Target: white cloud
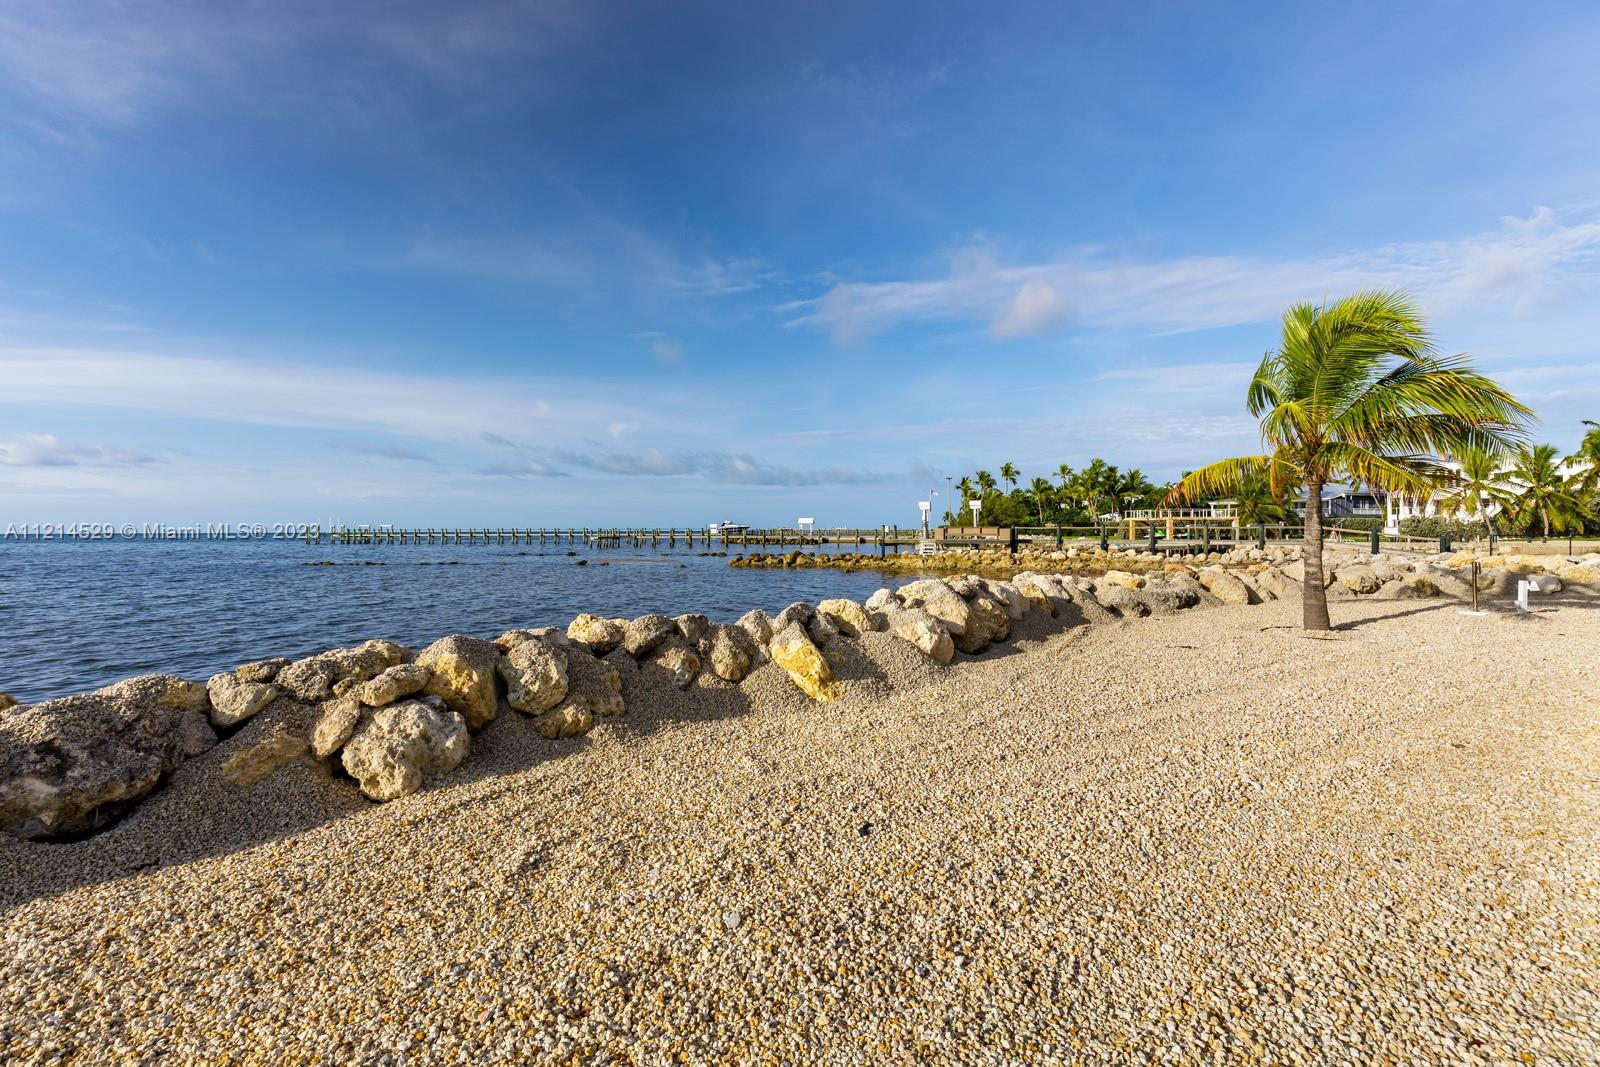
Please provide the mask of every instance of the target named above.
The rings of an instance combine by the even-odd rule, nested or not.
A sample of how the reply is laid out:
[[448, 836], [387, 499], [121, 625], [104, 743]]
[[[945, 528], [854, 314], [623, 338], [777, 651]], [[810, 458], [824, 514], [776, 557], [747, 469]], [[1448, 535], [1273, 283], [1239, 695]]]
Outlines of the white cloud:
[[158, 463], [155, 457], [130, 450], [95, 444], [80, 444], [65, 442], [50, 434], [26, 434], [0, 438], [0, 465], [14, 467], [141, 467]]
[[[621, 420], [655, 427], [654, 405], [618, 399], [625, 392], [612, 388], [602, 400], [584, 383], [459, 373], [419, 374], [351, 367], [169, 355], [136, 350], [0, 346], [0, 379], [6, 382], [5, 404], [60, 409], [95, 407], [163, 413], [197, 420], [331, 429], [374, 428], [404, 437], [451, 441], [509, 442], [502, 432], [531, 433], [551, 440], [583, 434]], [[693, 410], [687, 397], [672, 402], [676, 411]]]
[[1600, 291], [1600, 218], [1566, 222], [1544, 207], [1528, 218], [1504, 218], [1498, 228], [1461, 239], [1390, 244], [1367, 250], [1279, 260], [1225, 255], [1142, 261], [1114, 260], [1101, 251], [1086, 250], [1038, 264], [1005, 265], [986, 247], [963, 248], [952, 256], [948, 276], [939, 279], [836, 283], [822, 296], [784, 306], [798, 313], [789, 324], [827, 329], [839, 342], [849, 342], [906, 324], [988, 324], [996, 336], [1014, 336], [1044, 328], [1059, 317], [1069, 300], [1079, 323], [1095, 328], [1131, 327], [1177, 332], [1237, 325], [1273, 319], [1290, 303], [1333, 296], [1364, 287], [1398, 287], [1410, 290], [1432, 314], [1492, 302], [1521, 315], [1548, 303]]
[[1050, 283], [1041, 279], [1029, 279], [1020, 286], [1014, 299], [991, 323], [990, 332], [994, 337], [1005, 338], [1034, 335], [1063, 321], [1069, 309], [1067, 302]]

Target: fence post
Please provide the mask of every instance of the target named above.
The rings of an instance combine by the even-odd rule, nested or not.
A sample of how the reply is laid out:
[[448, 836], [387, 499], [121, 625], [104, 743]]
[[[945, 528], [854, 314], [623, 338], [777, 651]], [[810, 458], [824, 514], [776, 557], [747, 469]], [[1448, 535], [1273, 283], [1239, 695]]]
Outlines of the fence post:
[[1370, 550], [1371, 554], [1375, 555], [1380, 553], [1380, 532], [1373, 529], [1370, 533]]
[[1450, 535], [1448, 533], [1440, 534], [1439, 543], [1439, 551], [1442, 553], [1450, 552], [1452, 544]]
[[1265, 523], [1258, 523], [1257, 536], [1257, 548], [1264, 551], [1266, 545], [1266, 527]]

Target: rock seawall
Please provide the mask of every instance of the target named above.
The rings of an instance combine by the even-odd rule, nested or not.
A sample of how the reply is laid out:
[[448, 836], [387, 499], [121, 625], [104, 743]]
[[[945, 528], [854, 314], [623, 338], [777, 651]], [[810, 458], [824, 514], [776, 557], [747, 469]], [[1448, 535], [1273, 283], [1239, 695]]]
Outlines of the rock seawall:
[[[582, 736], [602, 718], [626, 714], [623, 674], [652, 669], [677, 688], [740, 684], [761, 666], [773, 663], [806, 698], [827, 705], [843, 692], [836, 670], [850, 657], [846, 643], [877, 632], [904, 642], [935, 665], [978, 654], [1029, 625], [1075, 625], [1169, 613], [1208, 604], [1251, 604], [1298, 596], [1304, 573], [1298, 549], [1239, 549], [1182, 562], [1143, 552], [1072, 551], [1029, 555], [953, 553], [928, 568], [928, 557], [906, 557], [923, 570], [969, 570], [881, 589], [863, 604], [845, 598], [792, 604], [774, 617], [755, 610], [726, 625], [696, 614], [612, 619], [582, 613], [566, 627], [512, 630], [491, 641], [450, 634], [417, 653], [390, 641], [371, 641], [302, 658], [256, 660], [201, 683], [158, 674], [134, 678], [87, 694], [25, 705], [0, 692], [0, 828], [26, 838], [61, 839], [92, 832], [132, 809], [185, 761], [223, 743], [252, 718], [267, 717], [271, 733], [229, 757], [223, 772], [244, 789], [291, 760], [315, 759], [346, 774], [375, 802], [401, 798], [470, 758], [472, 736], [501, 714], [523, 714], [550, 740]], [[1504, 597], [1526, 576], [1545, 594], [1569, 587], [1600, 590], [1600, 555], [1479, 557], [1471, 553], [1410, 558], [1331, 550], [1324, 557], [1329, 596], [1398, 599], [1471, 596], [1474, 562], [1480, 594]]]

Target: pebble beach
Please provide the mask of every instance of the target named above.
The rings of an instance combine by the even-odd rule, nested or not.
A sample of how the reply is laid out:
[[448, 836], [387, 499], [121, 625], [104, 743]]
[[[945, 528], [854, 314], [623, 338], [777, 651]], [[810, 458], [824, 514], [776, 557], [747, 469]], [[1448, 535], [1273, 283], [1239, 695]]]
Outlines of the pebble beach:
[[836, 668], [841, 699], [814, 704], [770, 662], [739, 685], [682, 692], [642, 674], [626, 680], [629, 711], [581, 737], [549, 742], [521, 715], [502, 715], [473, 738], [473, 759], [414, 795], [374, 806], [322, 764], [296, 760], [243, 789], [220, 772], [230, 749], [267, 735], [262, 721], [192, 761], [118, 826], [75, 844], [0, 838], [0, 1061], [24, 1064], [867, 1063], [1593, 1063], [1600, 1059], [1600, 620], [1593, 597], [1562, 596], [1529, 615], [1464, 616], [1453, 601], [1340, 602], [1332, 635], [1300, 633], [1297, 599], [1014, 634], [1011, 642], [943, 666], [886, 634], [864, 633]]

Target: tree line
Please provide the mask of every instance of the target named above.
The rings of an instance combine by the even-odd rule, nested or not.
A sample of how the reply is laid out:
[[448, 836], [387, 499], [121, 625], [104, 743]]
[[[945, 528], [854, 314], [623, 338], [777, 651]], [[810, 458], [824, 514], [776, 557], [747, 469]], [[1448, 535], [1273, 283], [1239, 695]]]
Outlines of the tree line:
[[946, 525], [971, 525], [970, 503], [980, 503], [978, 525], [990, 526], [1049, 525], [1094, 526], [1102, 514], [1155, 507], [1173, 486], [1153, 484], [1137, 467], [1124, 472], [1098, 457], [1079, 470], [1065, 463], [1058, 465], [1051, 477], [1036, 476], [1024, 483], [1022, 473], [1012, 461], [999, 464], [997, 476], [984, 468], [953, 482], [960, 504], [943, 512]]

